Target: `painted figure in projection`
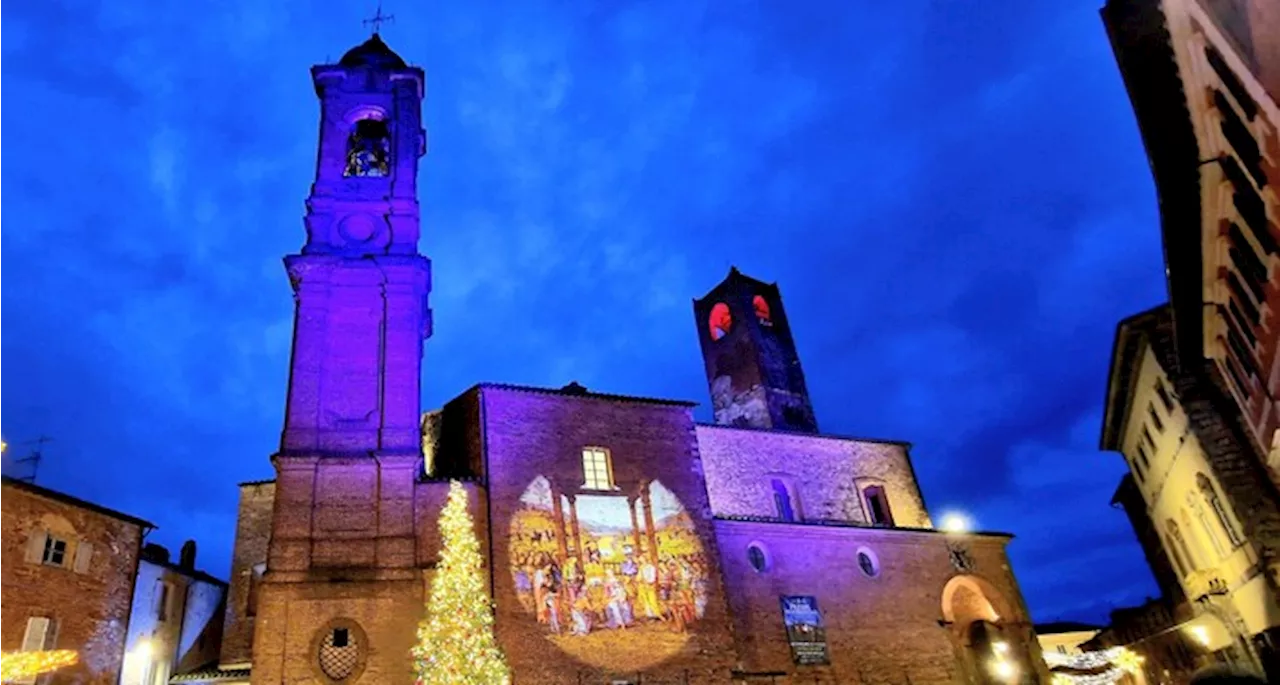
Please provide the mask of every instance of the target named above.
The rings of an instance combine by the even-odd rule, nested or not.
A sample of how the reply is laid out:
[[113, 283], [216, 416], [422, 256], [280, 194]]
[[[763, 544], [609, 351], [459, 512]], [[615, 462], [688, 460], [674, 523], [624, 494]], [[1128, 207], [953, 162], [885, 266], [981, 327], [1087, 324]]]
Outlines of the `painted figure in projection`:
[[703, 616], [707, 599], [707, 560], [687, 513], [673, 493], [656, 480], [644, 484], [638, 493], [588, 491], [574, 495], [555, 492], [547, 478], [537, 477], [520, 499], [520, 508], [512, 520], [510, 539], [513, 578], [519, 600], [547, 637], [567, 651], [588, 661], [607, 659], [614, 663], [623, 641], [645, 645], [649, 656], [640, 658], [654, 663], [678, 649], [692, 625]]

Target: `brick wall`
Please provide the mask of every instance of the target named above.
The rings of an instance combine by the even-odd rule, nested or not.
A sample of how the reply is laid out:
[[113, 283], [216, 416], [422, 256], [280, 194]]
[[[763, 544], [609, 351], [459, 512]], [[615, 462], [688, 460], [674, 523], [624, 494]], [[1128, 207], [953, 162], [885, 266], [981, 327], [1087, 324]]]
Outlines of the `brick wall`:
[[[1043, 666], [1020, 591], [1014, 582], [1004, 554], [1004, 537], [961, 536], [874, 528], [795, 525], [759, 522], [717, 521], [716, 531], [743, 669], [748, 672], [787, 672], [794, 683], [827, 682], [879, 682], [952, 683], [966, 679], [962, 630], [975, 617], [963, 615], [966, 607], [960, 607], [952, 625], [945, 625], [944, 590], [959, 574], [952, 564], [947, 540], [960, 541], [973, 563], [970, 576], [987, 587], [1023, 671], [1042, 672]], [[784, 627], [779, 599], [781, 595], [815, 596], [823, 617], [831, 666], [794, 666]], [[764, 571], [755, 571], [748, 559], [747, 548], [758, 544], [766, 553], [767, 565]], [[858, 565], [858, 551], [867, 551], [876, 564], [875, 576], [868, 576]]]
[[241, 484], [236, 533], [226, 605], [220, 661], [224, 665], [242, 664], [251, 662], [254, 619], [249, 610], [250, 590], [255, 587], [254, 567], [266, 563], [270, 539], [275, 490], [275, 482]]
[[[482, 395], [492, 527], [498, 637], [516, 674], [516, 683], [548, 683], [598, 682], [601, 676], [644, 673], [645, 682], [688, 675], [690, 682], [724, 682], [734, 660], [727, 611], [723, 596], [709, 505], [695, 446], [694, 425], [687, 406], [484, 386]], [[701, 615], [680, 632], [674, 622], [659, 623], [647, 620], [636, 601], [637, 621], [632, 628], [614, 630], [595, 625], [589, 635], [570, 636], [571, 616], [563, 617], [562, 635], [553, 636], [548, 624], [540, 624], [518, 593], [512, 565], [527, 557], [523, 547], [513, 548], [513, 525], [521, 501], [537, 478], [573, 494], [582, 505], [583, 530], [590, 529], [588, 503], [602, 511], [626, 511], [629, 496], [634, 497], [642, 483], [657, 482], [682, 505], [692, 531], [687, 545], [700, 547], [705, 561], [705, 603]], [[601, 447], [610, 450], [617, 496], [593, 496], [578, 489], [584, 483], [583, 446]], [[621, 513], [622, 528], [631, 529], [625, 513]], [[629, 545], [633, 538], [629, 532], [618, 535]], [[591, 566], [584, 565], [584, 577], [591, 578]], [[649, 543], [642, 538], [639, 549], [644, 551]], [[641, 513], [639, 527], [646, 527]], [[643, 563], [646, 553], [636, 555]]]
[[[20, 650], [29, 617], [50, 617], [56, 622], [56, 639], [52, 647], [79, 651], [79, 664], [58, 671], [46, 681], [52, 685], [63, 683], [115, 684], [119, 676], [134, 576], [143, 532], [141, 525], [39, 494], [6, 481], [3, 488], [2, 511], [3, 562], [0, 577], [0, 603], [4, 608], [0, 621], [0, 650]], [[68, 542], [66, 568], [28, 560], [28, 541], [47, 532]], [[80, 573], [72, 566], [77, 546], [85, 542], [92, 551]]]
[[910, 464], [905, 443], [877, 442], [719, 426], [698, 425], [696, 432], [712, 508], [717, 516], [778, 516], [770, 483], [772, 477], [781, 475], [792, 485], [802, 517], [866, 523], [869, 519], [859, 489], [868, 484], [882, 484], [886, 489], [895, 525], [902, 527], [932, 527]]

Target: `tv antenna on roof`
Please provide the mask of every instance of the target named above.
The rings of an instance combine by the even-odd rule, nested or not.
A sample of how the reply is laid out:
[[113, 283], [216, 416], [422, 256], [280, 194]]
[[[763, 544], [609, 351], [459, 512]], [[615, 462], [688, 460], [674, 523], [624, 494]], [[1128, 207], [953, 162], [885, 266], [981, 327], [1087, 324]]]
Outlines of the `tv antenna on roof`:
[[[17, 443], [20, 445], [34, 445], [29, 455], [25, 457], [13, 460], [15, 464], [22, 464], [27, 463], [31, 464], [31, 469], [29, 475], [14, 478], [17, 480], [29, 483], [34, 483], [37, 475], [39, 464], [43, 456], [43, 446], [53, 439], [43, 435], [34, 440]], [[9, 447], [9, 443], [4, 443], [5, 448]]]
[[394, 15], [383, 15], [381, 8], [381, 0], [379, 0], [375, 15], [368, 19], [363, 20], [363, 25], [373, 27], [373, 35], [378, 35], [383, 22], [394, 22]]

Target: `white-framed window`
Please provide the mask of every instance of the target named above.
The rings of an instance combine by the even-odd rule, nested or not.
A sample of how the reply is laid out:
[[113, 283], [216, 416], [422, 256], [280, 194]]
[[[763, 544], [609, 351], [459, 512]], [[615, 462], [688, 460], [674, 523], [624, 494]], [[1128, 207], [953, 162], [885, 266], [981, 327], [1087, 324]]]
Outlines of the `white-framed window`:
[[[49, 650], [55, 648], [57, 631], [57, 621], [51, 617], [33, 616], [28, 618], [24, 634], [21, 651], [25, 652]], [[37, 682], [35, 676], [24, 679], [17, 679], [11, 682], [29, 684]]]
[[64, 539], [50, 534], [46, 534], [42, 558], [42, 563], [53, 566], [64, 567], [69, 565], [70, 559], [70, 543]]
[[610, 453], [607, 449], [599, 447], [585, 447], [582, 452], [584, 479], [584, 488], [592, 490], [611, 490], [615, 489]]

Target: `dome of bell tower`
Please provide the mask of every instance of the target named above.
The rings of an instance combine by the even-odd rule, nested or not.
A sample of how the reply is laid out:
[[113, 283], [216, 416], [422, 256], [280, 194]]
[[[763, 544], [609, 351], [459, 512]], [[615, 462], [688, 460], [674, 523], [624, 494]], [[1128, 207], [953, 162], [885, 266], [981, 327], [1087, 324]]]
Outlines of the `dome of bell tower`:
[[368, 40], [345, 53], [339, 61], [339, 65], [345, 67], [356, 67], [405, 68], [406, 64], [403, 59], [388, 47], [376, 32]]

